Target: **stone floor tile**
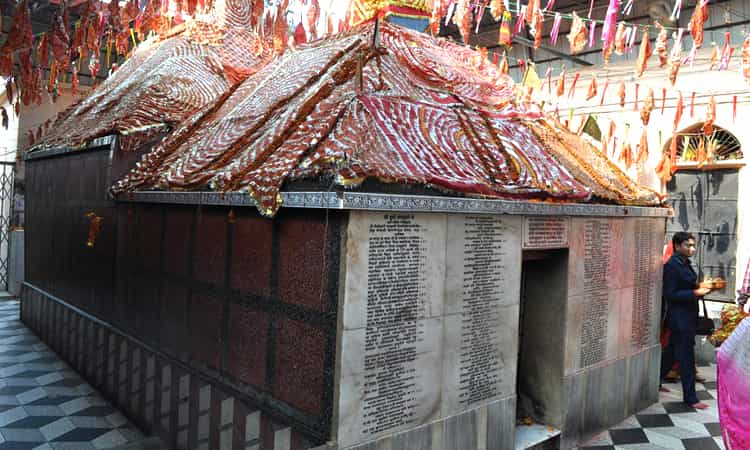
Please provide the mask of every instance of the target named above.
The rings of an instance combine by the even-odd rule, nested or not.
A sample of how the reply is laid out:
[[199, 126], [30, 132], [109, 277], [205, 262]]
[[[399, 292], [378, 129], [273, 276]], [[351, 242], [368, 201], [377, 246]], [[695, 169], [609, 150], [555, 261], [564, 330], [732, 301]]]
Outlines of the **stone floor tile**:
[[112, 430], [98, 437], [92, 441], [93, 446], [97, 449], [102, 449], [109, 448], [127, 443], [126, 438], [117, 430]]
[[2, 380], [3, 383], [8, 386], [39, 386], [35, 379], [26, 377], [9, 377]]
[[78, 397], [70, 401], [60, 404], [59, 406], [67, 415], [71, 415], [77, 412], [90, 407], [91, 405], [87, 398], [83, 397]]
[[72, 430], [75, 429], [75, 425], [67, 418], [64, 417], [41, 428], [40, 430], [47, 440], [51, 441], [62, 435], [63, 435]]
[[0, 427], [3, 427], [18, 420], [19, 420], [29, 416], [22, 407], [19, 406], [12, 409], [0, 413]]
[[57, 406], [47, 405], [36, 406], [34, 405], [24, 405], [23, 407], [29, 416], [54, 416], [61, 417], [66, 415], [64, 411]]
[[6, 442], [35, 442], [39, 443], [46, 442], [46, 439], [38, 429], [22, 428], [0, 428], [0, 434], [2, 434]]
[[23, 405], [31, 403], [42, 398], [47, 397], [47, 393], [40, 386], [35, 388], [27, 391], [16, 395], [17, 400], [18, 399], [19, 403]]
[[82, 428], [102, 428], [111, 429], [112, 425], [106, 418], [99, 416], [70, 416], [69, 418], [77, 427]]

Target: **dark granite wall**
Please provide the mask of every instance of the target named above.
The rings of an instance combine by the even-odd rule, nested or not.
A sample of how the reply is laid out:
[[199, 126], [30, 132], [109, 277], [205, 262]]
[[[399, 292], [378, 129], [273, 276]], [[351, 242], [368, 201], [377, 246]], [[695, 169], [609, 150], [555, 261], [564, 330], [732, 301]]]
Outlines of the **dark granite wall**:
[[[27, 161], [27, 286], [24, 292], [24, 318], [86, 376], [86, 367], [70, 339], [57, 339], [59, 326], [86, 329], [101, 320], [104, 332], [133, 351], [154, 356], [159, 367], [169, 366], [202, 381], [188, 390], [209, 386], [237, 399], [247, 411], [259, 410], [273, 431], [291, 428], [293, 448], [306, 448], [323, 442], [329, 437], [333, 403], [333, 379], [341, 231], [345, 229], [346, 215], [337, 211], [282, 209], [274, 220], [261, 217], [255, 209], [220, 207], [118, 203], [107, 200], [109, 153], [105, 149]], [[158, 422], [158, 411], [147, 417], [143, 401], [135, 409], [126, 395], [121, 395], [116, 382], [109, 387], [104, 373], [98, 383], [93, 371], [91, 381], [127, 410], [139, 424], [162, 435], [179, 448], [192, 448], [201, 442], [197, 428], [186, 433], [184, 443], [176, 422], [170, 427]], [[91, 210], [104, 219], [94, 248], [85, 246], [90, 224], [83, 214]], [[171, 411], [178, 421], [179, 395]], [[57, 314], [73, 317], [60, 325]], [[101, 338], [105, 348], [96, 350], [105, 354], [109, 338]], [[94, 352], [96, 347], [79, 349], [85, 353]], [[130, 378], [131, 370], [120, 375]]]

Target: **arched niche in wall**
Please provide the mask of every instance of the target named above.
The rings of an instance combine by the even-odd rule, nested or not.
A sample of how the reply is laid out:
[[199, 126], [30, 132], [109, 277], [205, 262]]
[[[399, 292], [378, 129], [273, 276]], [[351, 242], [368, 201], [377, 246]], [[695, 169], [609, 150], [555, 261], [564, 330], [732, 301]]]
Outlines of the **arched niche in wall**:
[[[714, 156], [713, 161], [707, 161], [706, 164], [716, 161], [734, 161], [743, 159], [743, 154], [740, 142], [731, 132], [724, 128], [714, 125], [712, 135], [706, 136], [703, 131], [704, 122], [698, 122], [676, 133], [677, 142], [678, 168], [679, 171], [679, 163], [699, 162], [699, 149], [702, 144], [705, 152], [707, 152], [708, 146], [713, 146], [713, 152]], [[668, 152], [674, 137], [670, 137], [665, 143], [663, 147], [663, 152]]]

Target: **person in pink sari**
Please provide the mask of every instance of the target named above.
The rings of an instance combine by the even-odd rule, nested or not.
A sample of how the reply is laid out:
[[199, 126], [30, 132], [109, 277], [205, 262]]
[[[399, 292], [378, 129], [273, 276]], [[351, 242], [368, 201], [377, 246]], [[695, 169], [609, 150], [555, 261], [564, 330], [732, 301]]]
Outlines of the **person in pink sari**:
[[[734, 331], [719, 348], [717, 355], [717, 382], [719, 415], [723, 439], [727, 450], [750, 450], [750, 320], [742, 320]], [[742, 288], [738, 293], [740, 297], [739, 303], [747, 309], [744, 303], [750, 295], [750, 262], [749, 260]]]

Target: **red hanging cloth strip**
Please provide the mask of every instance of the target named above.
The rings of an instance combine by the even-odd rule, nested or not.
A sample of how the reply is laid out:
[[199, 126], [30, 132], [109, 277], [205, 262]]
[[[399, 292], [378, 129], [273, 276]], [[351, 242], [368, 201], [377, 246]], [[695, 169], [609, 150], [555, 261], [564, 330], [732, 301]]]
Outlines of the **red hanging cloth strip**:
[[666, 97], [666, 88], [662, 88], [662, 94], [661, 111], [661, 115], [663, 115], [664, 114]]
[[695, 93], [694, 91], [691, 95], [690, 108], [690, 117], [693, 118], [694, 116], [694, 107], [695, 97]]

